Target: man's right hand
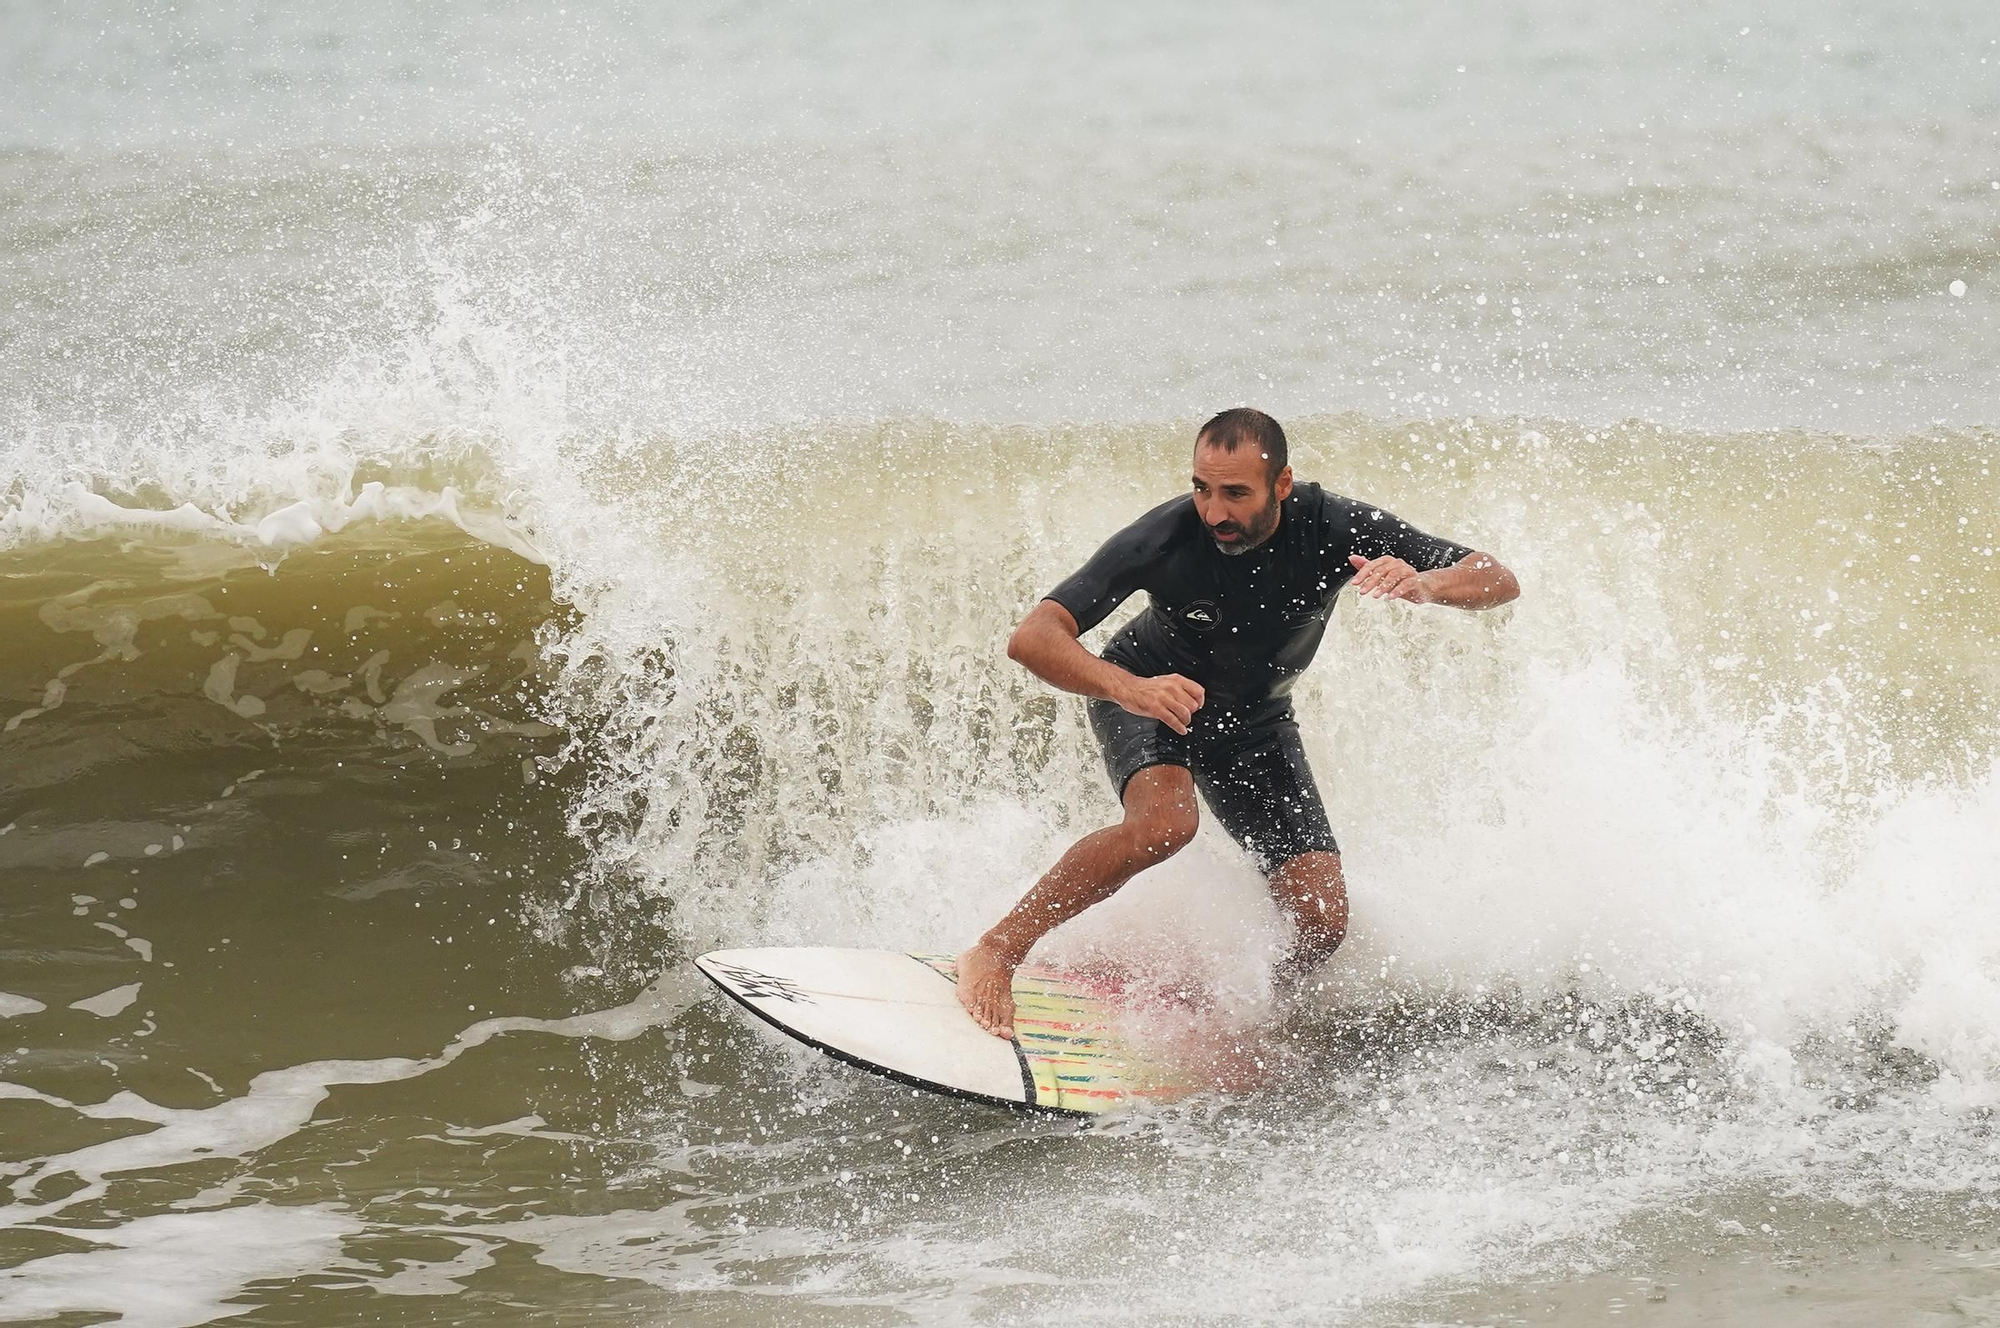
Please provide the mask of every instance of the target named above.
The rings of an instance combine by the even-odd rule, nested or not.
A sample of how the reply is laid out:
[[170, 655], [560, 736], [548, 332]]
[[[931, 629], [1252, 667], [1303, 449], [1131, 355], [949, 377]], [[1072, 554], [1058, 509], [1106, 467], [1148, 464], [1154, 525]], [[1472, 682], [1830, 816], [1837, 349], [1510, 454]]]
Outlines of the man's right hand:
[[1204, 688], [1177, 673], [1154, 677], [1132, 677], [1112, 699], [1128, 712], [1164, 722], [1178, 734], [1187, 734], [1193, 713], [1201, 708], [1205, 699]]

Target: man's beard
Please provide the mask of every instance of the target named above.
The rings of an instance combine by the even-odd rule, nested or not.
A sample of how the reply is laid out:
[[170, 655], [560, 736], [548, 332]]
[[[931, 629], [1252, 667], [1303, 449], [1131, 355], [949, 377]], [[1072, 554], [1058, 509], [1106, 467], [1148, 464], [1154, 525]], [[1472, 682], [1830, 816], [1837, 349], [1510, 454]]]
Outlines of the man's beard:
[[[1270, 501], [1264, 510], [1256, 515], [1248, 526], [1232, 522], [1223, 522], [1209, 528], [1212, 540], [1217, 548], [1226, 555], [1235, 556], [1246, 553], [1264, 544], [1275, 532], [1279, 523], [1279, 503], [1274, 488], [1270, 493]], [[1222, 540], [1216, 535], [1232, 533], [1238, 537], [1233, 540]]]

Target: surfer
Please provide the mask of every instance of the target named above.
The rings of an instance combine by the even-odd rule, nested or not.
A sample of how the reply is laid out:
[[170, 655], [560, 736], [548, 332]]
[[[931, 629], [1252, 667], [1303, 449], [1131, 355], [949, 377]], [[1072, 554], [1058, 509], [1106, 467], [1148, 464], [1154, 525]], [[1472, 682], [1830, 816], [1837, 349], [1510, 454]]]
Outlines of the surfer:
[[[1327, 959], [1345, 938], [1348, 904], [1337, 843], [1304, 753], [1288, 694], [1320, 644], [1336, 595], [1348, 585], [1360, 596], [1477, 610], [1508, 603], [1520, 593], [1515, 576], [1491, 555], [1424, 533], [1387, 512], [1293, 478], [1282, 426], [1261, 411], [1237, 407], [1208, 420], [1195, 438], [1191, 491], [1154, 508], [1106, 542], [1084, 566], [1049, 592], [1011, 633], [1008, 656], [1051, 685], [1087, 697], [1089, 719], [1123, 807], [1123, 820], [1081, 838], [959, 961], [959, 1000], [983, 1028], [1012, 1037], [1012, 974], [1042, 937], [1186, 846], [1198, 827], [1196, 793], [1259, 867], [1294, 931], [1279, 977], [1289, 984]], [[1095, 656], [1077, 639], [1140, 589], [1150, 603]]]

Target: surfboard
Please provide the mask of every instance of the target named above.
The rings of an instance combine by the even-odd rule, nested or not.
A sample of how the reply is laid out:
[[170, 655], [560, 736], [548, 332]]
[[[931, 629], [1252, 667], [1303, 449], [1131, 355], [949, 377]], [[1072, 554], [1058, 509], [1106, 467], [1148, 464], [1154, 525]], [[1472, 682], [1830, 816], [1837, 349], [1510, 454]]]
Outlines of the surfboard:
[[1090, 1116], [1138, 1101], [1170, 1101], [1202, 1086], [1128, 1037], [1132, 1012], [1116, 979], [1026, 965], [1014, 975], [1015, 1039], [1001, 1039], [980, 1028], [957, 1001], [955, 956], [880, 950], [821, 948], [757, 948], [716, 951], [697, 957], [696, 967], [737, 1004], [796, 1040], [849, 1064], [921, 1089], [1018, 1108]]

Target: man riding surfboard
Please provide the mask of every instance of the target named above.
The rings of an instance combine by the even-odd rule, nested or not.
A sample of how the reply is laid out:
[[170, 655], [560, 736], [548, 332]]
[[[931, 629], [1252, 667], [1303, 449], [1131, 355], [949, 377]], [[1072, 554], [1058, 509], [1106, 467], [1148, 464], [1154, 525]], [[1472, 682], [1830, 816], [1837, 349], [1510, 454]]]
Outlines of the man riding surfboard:
[[[1195, 436], [1191, 491], [1155, 508], [1109, 539], [1088, 562], [1036, 605], [1009, 637], [1008, 656], [1053, 686], [1087, 697], [1090, 721], [1123, 807], [1123, 820], [1077, 840], [1021, 900], [958, 961], [958, 998], [982, 1028], [1012, 1038], [1012, 974], [1039, 939], [1188, 844], [1198, 825], [1196, 794], [1258, 865], [1295, 932], [1281, 969], [1292, 978], [1326, 960], [1345, 937], [1348, 904], [1337, 844], [1313, 778], [1290, 703], [1290, 687], [1317, 650], [1338, 592], [1349, 584], [1361, 596], [1477, 610], [1508, 603], [1520, 594], [1515, 576], [1489, 554], [1424, 533], [1384, 511], [1293, 478], [1281, 425], [1260, 411], [1239, 407], [1214, 416]], [[1078, 639], [1140, 589], [1149, 605], [1094, 656]]]

